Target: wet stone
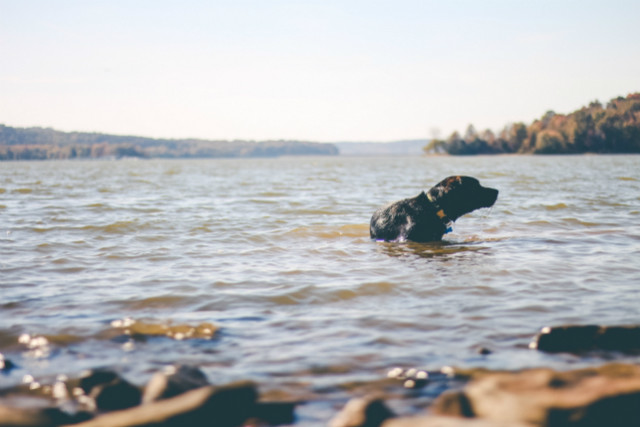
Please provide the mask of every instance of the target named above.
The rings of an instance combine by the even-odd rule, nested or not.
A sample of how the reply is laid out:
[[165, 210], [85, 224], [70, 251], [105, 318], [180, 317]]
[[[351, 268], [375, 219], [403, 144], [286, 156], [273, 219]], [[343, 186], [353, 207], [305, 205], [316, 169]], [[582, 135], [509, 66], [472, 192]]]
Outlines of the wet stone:
[[206, 322], [196, 325], [179, 324], [175, 325], [168, 323], [152, 323], [139, 321], [129, 318], [118, 320], [111, 321], [111, 326], [116, 333], [121, 333], [138, 341], [144, 341], [149, 337], [165, 336], [179, 341], [187, 339], [212, 339], [216, 333], [218, 329], [215, 325]]
[[416, 389], [425, 387], [429, 382], [429, 374], [427, 371], [421, 370], [414, 368], [404, 369], [397, 367], [390, 370], [387, 374], [388, 378], [396, 379], [402, 382], [403, 387], [411, 389]]
[[394, 416], [393, 412], [387, 407], [381, 399], [373, 397], [366, 397], [364, 398], [355, 398], [350, 400], [341, 411], [329, 422], [329, 427], [378, 427], [386, 420]]
[[176, 366], [169, 366], [162, 372], [156, 373], [151, 379], [145, 388], [142, 400], [145, 403], [176, 396], [187, 391], [202, 387], [209, 385], [206, 375], [197, 367], [182, 365]]
[[97, 409], [104, 411], [111, 411], [129, 408], [141, 404], [141, 391], [136, 387], [123, 379], [119, 379], [111, 383], [94, 388], [91, 394], [95, 401]]
[[95, 370], [89, 372], [80, 380], [79, 385], [82, 390], [95, 401], [96, 408], [101, 411], [111, 411], [129, 408], [141, 404], [142, 393], [138, 388], [119, 376], [117, 373], [107, 370]]
[[0, 353], [0, 372], [3, 373], [9, 373], [9, 372], [17, 367], [10, 359], [6, 359], [2, 353]]
[[585, 325], [565, 325], [567, 326], [549, 327], [543, 328], [530, 345], [531, 348], [546, 352], [555, 353], [559, 352], [580, 353], [591, 351], [615, 351], [625, 353], [640, 353], [640, 326], [611, 326]]
[[296, 402], [260, 402], [256, 404], [253, 416], [258, 420], [269, 425], [293, 424], [295, 420], [295, 410]]
[[478, 418], [496, 422], [511, 423], [520, 423], [543, 426], [640, 426], [640, 367], [636, 365], [612, 364], [595, 368], [589, 368], [571, 371], [559, 372], [544, 368], [531, 369], [517, 372], [477, 372], [461, 391], [448, 392], [439, 397], [430, 408], [434, 414]]
[[66, 413], [56, 408], [31, 408], [9, 407], [0, 404], [0, 427], [10, 426], [13, 427], [45, 427], [76, 423], [84, 421], [88, 419], [87, 414], [80, 414], [73, 416]]
[[138, 406], [125, 410], [106, 413], [84, 423], [76, 424], [77, 427], [126, 427], [134, 425], [139, 426], [188, 427], [209, 427], [213, 425], [217, 427], [239, 427], [247, 420], [252, 418], [256, 412], [256, 403], [258, 394], [254, 385], [250, 383], [240, 383], [217, 388], [212, 386], [208, 386], [189, 391], [174, 397]]
[[489, 355], [493, 353], [492, 350], [489, 349], [485, 347], [481, 347], [476, 351], [481, 355]]
[[118, 374], [113, 371], [105, 369], [96, 369], [85, 372], [82, 376], [79, 381], [79, 387], [83, 390], [85, 394], [90, 394], [93, 388], [99, 385], [104, 385], [116, 380], [119, 377]]

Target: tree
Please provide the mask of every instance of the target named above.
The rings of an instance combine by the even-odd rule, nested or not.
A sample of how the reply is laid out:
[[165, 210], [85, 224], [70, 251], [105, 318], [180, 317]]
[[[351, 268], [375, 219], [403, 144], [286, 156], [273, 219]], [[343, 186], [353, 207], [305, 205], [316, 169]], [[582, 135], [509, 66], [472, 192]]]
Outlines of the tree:
[[554, 130], [544, 130], [537, 135], [534, 153], [539, 154], [556, 154], [564, 152], [565, 143], [564, 138], [562, 134]]
[[464, 138], [465, 142], [471, 142], [477, 139], [478, 138], [478, 134], [473, 124], [469, 124], [465, 132]]

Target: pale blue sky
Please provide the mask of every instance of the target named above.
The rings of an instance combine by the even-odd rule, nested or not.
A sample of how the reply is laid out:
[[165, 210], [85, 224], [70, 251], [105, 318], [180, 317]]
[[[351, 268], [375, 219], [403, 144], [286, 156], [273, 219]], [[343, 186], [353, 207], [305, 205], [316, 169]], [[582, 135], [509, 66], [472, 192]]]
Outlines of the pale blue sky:
[[548, 110], [568, 113], [595, 99], [603, 101], [640, 90], [640, 1], [497, 1], [339, 0], [119, 1], [0, 0], [0, 122], [10, 126], [42, 126], [65, 130], [93, 131], [157, 137], [223, 139], [300, 139], [320, 141], [368, 140], [373, 141], [431, 137], [431, 128], [439, 128], [443, 137], [472, 123], [479, 129], [491, 128], [495, 130], [512, 121], [530, 122]]

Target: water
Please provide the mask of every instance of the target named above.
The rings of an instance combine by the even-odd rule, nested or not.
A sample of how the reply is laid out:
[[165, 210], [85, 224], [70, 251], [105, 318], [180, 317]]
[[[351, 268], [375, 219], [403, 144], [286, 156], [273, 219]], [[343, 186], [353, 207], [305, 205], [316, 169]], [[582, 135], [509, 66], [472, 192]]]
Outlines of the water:
[[[129, 380], [142, 385], [159, 367], [176, 362], [198, 364], [215, 385], [247, 378], [255, 381], [263, 393], [311, 400], [297, 410], [302, 423], [324, 422], [351, 395], [358, 384], [379, 380], [394, 366], [438, 369], [444, 365], [514, 369], [536, 365], [564, 369], [604, 362], [608, 357], [640, 363], [640, 357], [547, 355], [527, 348], [532, 337], [542, 326], [566, 324], [640, 324], [640, 156], [502, 156], [498, 157], [294, 158], [266, 159], [33, 162], [0, 163], [0, 351], [21, 367], [0, 377], [1, 386], [17, 385], [27, 373], [44, 382], [60, 373], [76, 377], [83, 369], [101, 366], [117, 367]], [[453, 173], [470, 175], [501, 191], [496, 206], [461, 217], [442, 244], [375, 243], [368, 238], [368, 220], [375, 209], [386, 202], [415, 195]], [[114, 326], [129, 318], [151, 326], [212, 323], [219, 329], [213, 337], [180, 338], [161, 336], [132, 340]], [[420, 391], [400, 396], [400, 412], [421, 406]], [[493, 351], [488, 357], [478, 354], [479, 346]]]

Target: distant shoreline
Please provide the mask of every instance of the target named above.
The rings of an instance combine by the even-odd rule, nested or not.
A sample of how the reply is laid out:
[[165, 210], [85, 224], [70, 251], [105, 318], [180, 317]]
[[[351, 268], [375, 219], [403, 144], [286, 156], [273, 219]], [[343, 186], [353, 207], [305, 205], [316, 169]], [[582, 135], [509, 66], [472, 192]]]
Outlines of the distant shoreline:
[[605, 154], [624, 153], [640, 153], [640, 93], [632, 93], [626, 97], [619, 97], [611, 100], [604, 106], [597, 100], [584, 107], [569, 114], [557, 114], [553, 111], [548, 111], [539, 119], [528, 125], [521, 122], [508, 124], [497, 135], [488, 129], [480, 132], [470, 123], [463, 135], [454, 131], [446, 140], [434, 139], [423, 149], [429, 153], [460, 155], [495, 154], [515, 153], [522, 154], [572, 154], [595, 153]]
[[0, 161], [87, 159], [160, 158], [184, 159], [199, 158], [271, 158], [287, 156], [343, 156], [347, 157], [404, 156], [435, 156], [516, 155], [635, 154], [640, 153], [640, 92], [613, 99], [605, 106], [595, 100], [588, 106], [567, 115], [549, 111], [540, 119], [527, 126], [522, 122], [509, 124], [497, 135], [488, 129], [480, 133], [470, 124], [463, 136], [456, 132], [446, 139], [419, 139], [384, 142], [314, 142], [294, 140], [269, 140], [263, 141], [239, 140], [165, 139], [83, 132], [64, 132], [49, 128], [34, 127], [24, 128], [0, 125]]
[[310, 155], [327, 155], [334, 156], [340, 154], [335, 144], [285, 140], [252, 141], [240, 140], [229, 141], [225, 140], [173, 139], [160, 139], [132, 136], [125, 136], [96, 133], [58, 131], [50, 128], [19, 128], [0, 125], [0, 160], [59, 160], [64, 159], [133, 158], [250, 158]]

